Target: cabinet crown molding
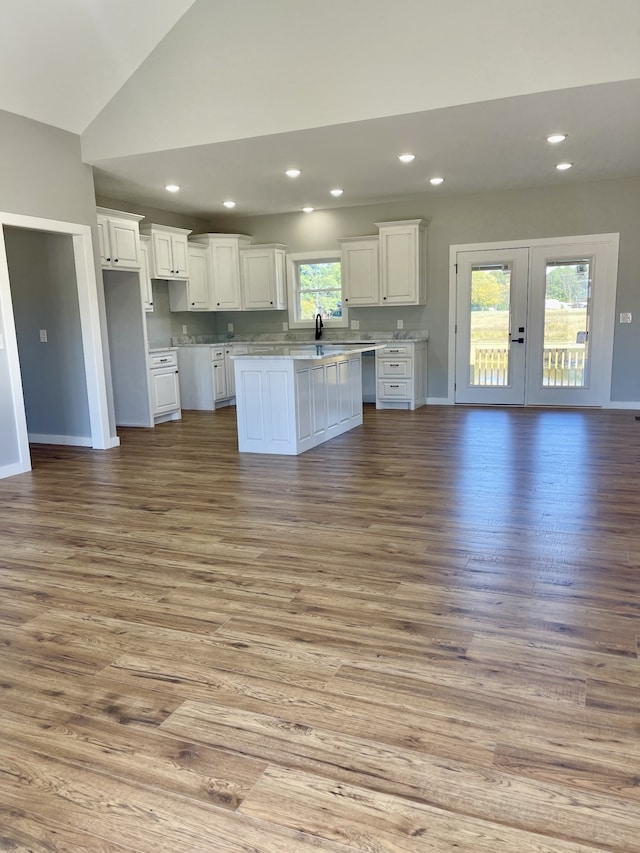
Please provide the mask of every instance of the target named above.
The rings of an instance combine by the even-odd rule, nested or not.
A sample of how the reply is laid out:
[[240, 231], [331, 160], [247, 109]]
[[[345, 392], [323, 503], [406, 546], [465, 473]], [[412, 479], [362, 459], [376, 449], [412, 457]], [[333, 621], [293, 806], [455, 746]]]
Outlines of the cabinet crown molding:
[[97, 215], [109, 218], [113, 218], [122, 219], [139, 222], [145, 218], [144, 216], [123, 211], [98, 207], [96, 207], [96, 211]]
[[399, 227], [411, 225], [413, 226], [417, 226], [422, 229], [426, 228], [429, 224], [430, 220], [420, 219], [409, 219], [411, 220], [392, 221], [378, 222], [374, 223], [378, 228], [383, 227]]
[[193, 232], [189, 229], [185, 229], [172, 226], [151, 223], [140, 225], [140, 231], [146, 235], [148, 235], [155, 231], [156, 232], [164, 232], [178, 234], [189, 235]]

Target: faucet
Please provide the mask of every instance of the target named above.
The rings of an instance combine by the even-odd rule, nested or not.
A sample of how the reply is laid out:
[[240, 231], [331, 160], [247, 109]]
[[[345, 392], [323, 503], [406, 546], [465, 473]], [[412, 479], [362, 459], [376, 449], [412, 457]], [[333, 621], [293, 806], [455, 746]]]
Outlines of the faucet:
[[318, 340], [320, 339], [322, 335], [323, 323], [322, 318], [320, 313], [318, 313], [315, 318], [315, 339]]

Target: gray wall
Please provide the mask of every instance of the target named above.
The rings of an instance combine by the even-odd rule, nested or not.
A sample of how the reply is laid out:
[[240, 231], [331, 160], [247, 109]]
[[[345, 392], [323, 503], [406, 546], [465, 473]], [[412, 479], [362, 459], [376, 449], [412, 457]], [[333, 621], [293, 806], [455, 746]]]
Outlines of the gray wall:
[[[637, 278], [640, 265], [640, 178], [629, 179], [468, 195], [441, 195], [435, 190], [391, 203], [316, 212], [310, 215], [300, 213], [245, 218], [234, 216], [210, 222], [208, 230], [251, 234], [256, 242], [280, 242], [286, 244], [290, 252], [337, 248], [337, 238], [377, 233], [374, 224], [378, 221], [423, 218], [430, 220], [428, 231], [428, 295], [425, 307], [350, 309], [350, 318], [359, 319], [361, 331], [396, 329], [396, 319], [403, 319], [405, 329], [428, 329], [430, 333], [429, 350], [429, 396], [447, 397], [449, 272], [449, 246], [455, 244], [617, 232], [621, 234], [616, 315], [623, 310], [633, 312], [634, 322], [629, 325], [615, 325], [612, 401], [640, 401], [640, 285]], [[226, 332], [226, 321], [234, 321], [235, 333], [249, 332], [264, 324], [264, 331], [281, 331], [282, 313], [219, 315], [219, 331]]]
[[[92, 170], [81, 162], [79, 136], [4, 111], [0, 111], [0, 138], [2, 142], [2, 156], [0, 160], [0, 211], [96, 226], [95, 204]], [[7, 349], [0, 350], [0, 454], [0, 467], [18, 462], [18, 449], [9, 377]], [[79, 330], [79, 316], [68, 321], [67, 331], [71, 336]], [[8, 319], [0, 316], [0, 330], [4, 330]]]
[[[32, 434], [91, 438], [91, 433], [79, 313], [77, 286], [72, 238], [67, 236], [6, 227], [5, 236], [28, 430]], [[40, 329], [47, 330], [47, 343], [39, 342]]]

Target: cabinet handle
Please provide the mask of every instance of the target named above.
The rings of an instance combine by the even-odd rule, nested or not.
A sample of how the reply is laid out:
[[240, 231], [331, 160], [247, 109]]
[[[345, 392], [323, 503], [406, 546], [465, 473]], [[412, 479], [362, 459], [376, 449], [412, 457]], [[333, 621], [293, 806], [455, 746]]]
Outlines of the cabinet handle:
[[401, 351], [398, 349], [389, 349], [388, 352], [391, 353], [398, 353]]
[[149, 301], [149, 305], [152, 306], [154, 306], [152, 305], [154, 304], [152, 300], [150, 303]]
[[392, 367], [399, 367], [399, 363], [390, 363], [389, 366]]
[[385, 296], [384, 295], [383, 300], [386, 300], [388, 298]]
[[273, 305], [273, 301], [270, 301], [270, 304]]
[[118, 263], [119, 261], [118, 257], [117, 259], [116, 257], [113, 261], [114, 263]]
[[395, 384], [393, 384], [388, 387], [392, 388], [399, 388], [399, 385]]
[[345, 302], [347, 302], [350, 300], [347, 298], [345, 298]]
[[192, 302], [191, 305], [194, 306], [195, 306], [195, 302]]
[[161, 358], [159, 361], [162, 363], [164, 363], [168, 361], [170, 359], [166, 358]]
[[111, 262], [111, 258], [108, 257], [104, 260], [106, 260], [106, 262]]

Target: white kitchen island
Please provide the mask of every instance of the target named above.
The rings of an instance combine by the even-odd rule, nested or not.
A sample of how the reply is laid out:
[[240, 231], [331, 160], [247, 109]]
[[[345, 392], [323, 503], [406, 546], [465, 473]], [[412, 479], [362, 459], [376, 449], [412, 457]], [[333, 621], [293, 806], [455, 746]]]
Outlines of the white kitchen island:
[[385, 344], [319, 345], [303, 345], [276, 347], [266, 352], [233, 355], [236, 390], [238, 444], [240, 452], [298, 455], [362, 424], [362, 387], [361, 356], [363, 352], [382, 348]]

